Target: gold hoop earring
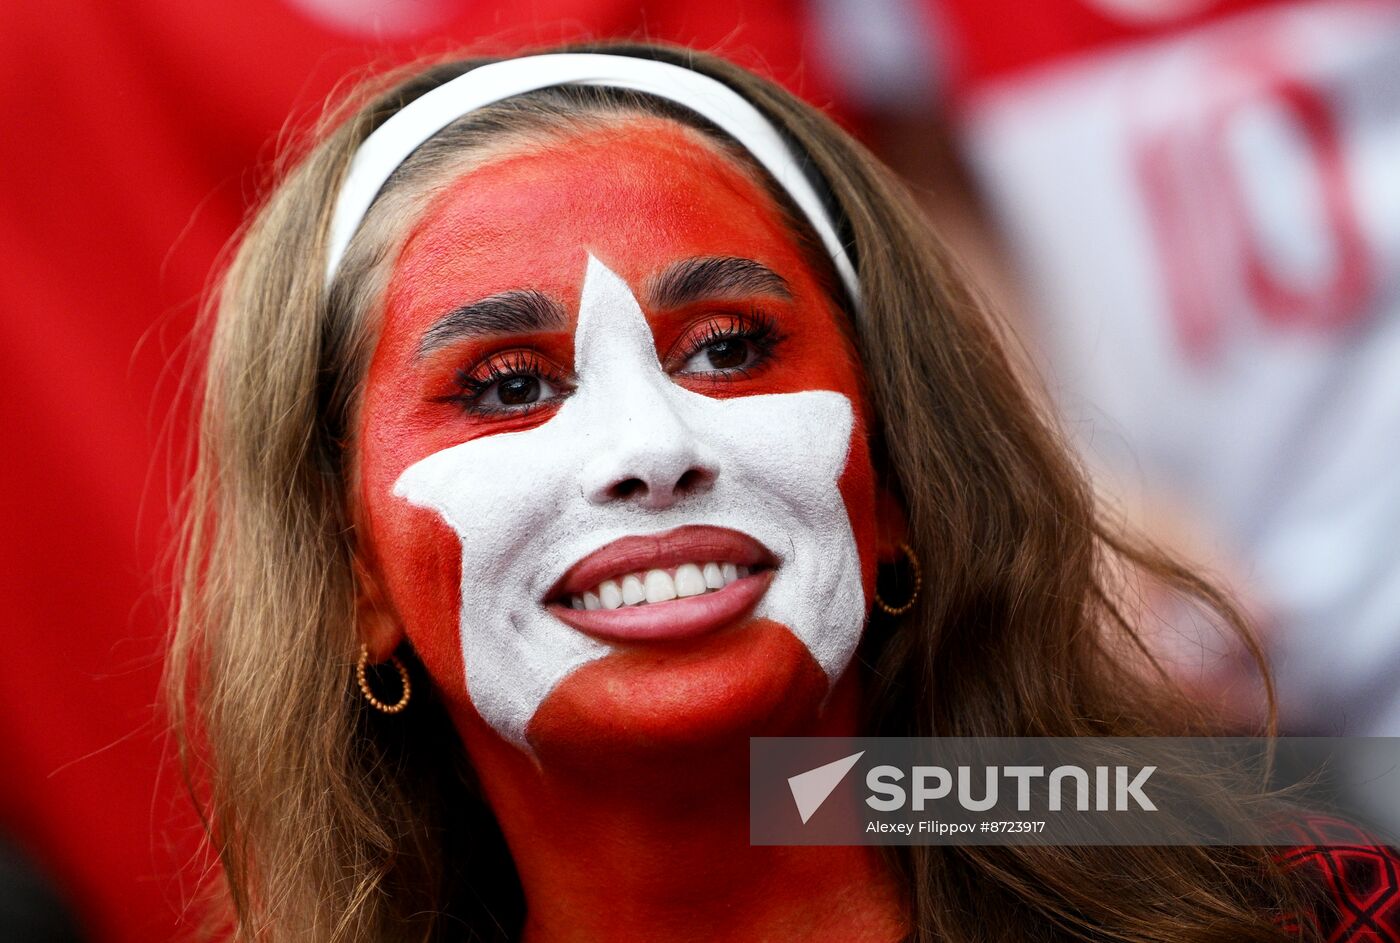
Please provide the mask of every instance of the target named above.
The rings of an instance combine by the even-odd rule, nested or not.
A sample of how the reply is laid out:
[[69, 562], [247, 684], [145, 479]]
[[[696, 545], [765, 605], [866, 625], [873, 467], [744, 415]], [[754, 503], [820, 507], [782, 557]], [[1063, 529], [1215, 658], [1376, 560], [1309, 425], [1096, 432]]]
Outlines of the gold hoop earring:
[[891, 606], [880, 597], [877, 587], [874, 592], [875, 603], [882, 611], [891, 616], [898, 616], [906, 613], [912, 608], [918, 597], [921, 588], [922, 578], [920, 565], [910, 546], [906, 543], [901, 543], [900, 548], [906, 556], [913, 576], [914, 586], [911, 595], [903, 604], [897, 607]]
[[393, 705], [386, 704], [375, 696], [370, 687], [367, 678], [367, 670], [369, 654], [367, 645], [362, 644], [361, 651], [356, 667], [356, 678], [360, 689], [365, 699], [376, 709], [387, 714], [396, 714], [407, 708], [411, 695], [411, 685], [409, 672], [397, 656], [390, 656], [389, 660], [399, 672], [402, 684], [402, 692], [399, 701]]

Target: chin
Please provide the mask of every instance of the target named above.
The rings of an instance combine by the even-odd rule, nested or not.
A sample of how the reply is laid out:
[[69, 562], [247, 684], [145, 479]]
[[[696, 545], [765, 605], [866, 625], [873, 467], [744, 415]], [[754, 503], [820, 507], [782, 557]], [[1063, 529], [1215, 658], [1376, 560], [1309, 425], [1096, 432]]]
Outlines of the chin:
[[699, 766], [708, 757], [742, 758], [746, 769], [749, 737], [815, 734], [829, 687], [827, 677], [804, 645], [785, 626], [765, 619], [752, 619], [721, 632], [685, 642], [638, 644], [584, 665], [560, 682], [541, 706], [528, 728], [527, 736], [543, 766], [584, 766], [593, 770], [617, 764], [655, 769], [671, 759]]

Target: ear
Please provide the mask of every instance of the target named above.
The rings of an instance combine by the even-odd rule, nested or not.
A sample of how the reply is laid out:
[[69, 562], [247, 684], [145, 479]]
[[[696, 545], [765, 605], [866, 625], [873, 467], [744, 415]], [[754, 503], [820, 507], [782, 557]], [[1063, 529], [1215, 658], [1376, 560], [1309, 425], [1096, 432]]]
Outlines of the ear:
[[882, 563], [894, 563], [904, 556], [900, 545], [906, 542], [908, 530], [907, 515], [900, 500], [888, 489], [882, 486], [876, 488], [876, 547], [878, 560]]
[[370, 662], [376, 664], [387, 660], [402, 642], [405, 634], [401, 620], [383, 590], [382, 582], [370, 565], [363, 557], [357, 555], [353, 564], [354, 575], [357, 588], [356, 603], [357, 632], [360, 640], [368, 649]]

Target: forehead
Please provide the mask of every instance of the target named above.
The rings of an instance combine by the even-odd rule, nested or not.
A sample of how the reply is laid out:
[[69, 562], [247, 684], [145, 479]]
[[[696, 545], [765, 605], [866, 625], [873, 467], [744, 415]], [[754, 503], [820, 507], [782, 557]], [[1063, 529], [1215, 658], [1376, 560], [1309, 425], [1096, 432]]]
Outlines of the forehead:
[[635, 118], [549, 140], [532, 149], [497, 158], [458, 177], [432, 199], [406, 241], [391, 278], [387, 300], [391, 318], [426, 316], [503, 291], [528, 287], [570, 302], [576, 299], [590, 252], [634, 287], [676, 259], [710, 255], [741, 256], [779, 270], [800, 293], [812, 279], [775, 202], [750, 176], [696, 131], [662, 119]]

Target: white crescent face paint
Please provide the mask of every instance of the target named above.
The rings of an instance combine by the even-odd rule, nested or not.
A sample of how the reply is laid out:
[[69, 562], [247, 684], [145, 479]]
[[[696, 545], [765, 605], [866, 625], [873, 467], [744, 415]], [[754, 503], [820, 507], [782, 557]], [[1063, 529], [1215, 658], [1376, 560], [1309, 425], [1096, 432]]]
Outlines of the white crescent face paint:
[[[485, 436], [438, 451], [407, 468], [394, 484], [394, 495], [439, 514], [462, 540], [460, 644], [469, 695], [482, 718], [501, 735], [529, 751], [525, 729], [552, 689], [573, 670], [612, 651], [613, 646], [568, 626], [549, 611], [543, 600], [563, 574], [580, 559], [623, 537], [656, 534], [685, 525], [708, 525], [740, 531], [762, 544], [779, 560], [770, 585], [752, 614], [789, 627], [833, 683], [848, 665], [860, 636], [866, 609], [856, 542], [838, 482], [845, 466], [854, 424], [853, 403], [839, 392], [817, 390], [716, 399], [680, 387], [661, 368], [649, 324], [629, 285], [590, 254], [581, 296], [575, 339], [576, 388], [548, 421], [528, 430]], [[713, 471], [713, 486], [661, 508], [608, 495], [609, 484], [629, 478], [672, 482], [697, 465]]]

